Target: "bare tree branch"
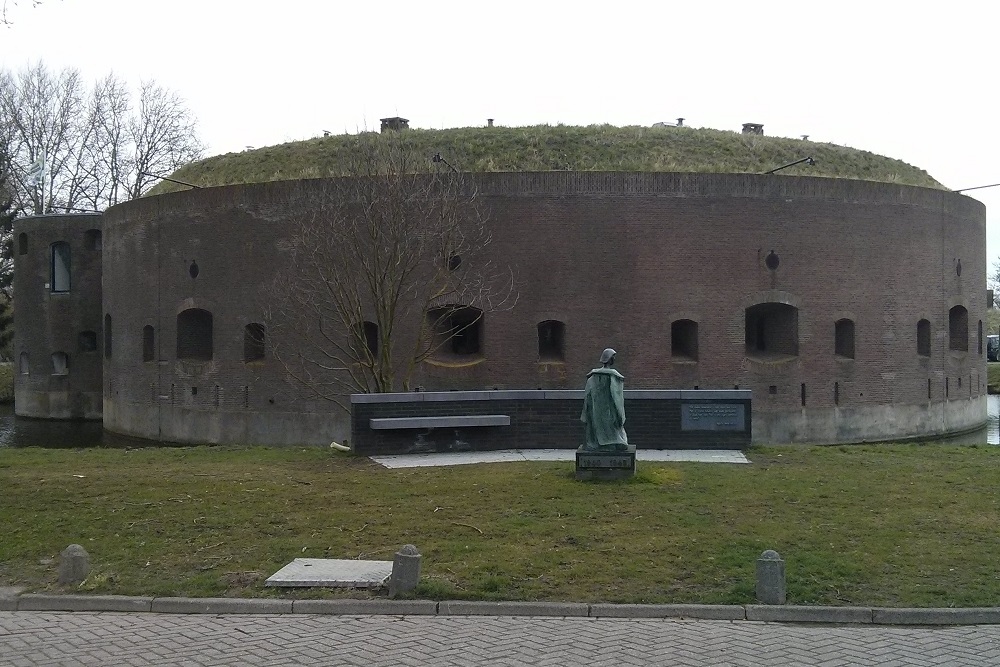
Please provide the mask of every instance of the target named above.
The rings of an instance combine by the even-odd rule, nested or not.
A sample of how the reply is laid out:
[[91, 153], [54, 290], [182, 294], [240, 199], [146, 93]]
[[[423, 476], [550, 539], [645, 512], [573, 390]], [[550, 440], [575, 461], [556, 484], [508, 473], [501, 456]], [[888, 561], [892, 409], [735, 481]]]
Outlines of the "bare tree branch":
[[414, 155], [398, 135], [359, 134], [351, 151], [350, 177], [325, 181], [302, 209], [310, 212], [294, 222], [293, 231], [279, 258], [280, 269], [265, 298], [270, 305], [266, 315], [275, 357], [283, 363], [289, 377], [317, 397], [339, 402], [346, 394], [408, 390], [421, 362], [446, 353], [453, 342], [476, 325], [485, 313], [513, 307], [518, 298], [511, 269], [497, 265], [490, 252], [491, 237], [475, 186], [458, 172], [416, 173], [427, 169], [427, 156]]

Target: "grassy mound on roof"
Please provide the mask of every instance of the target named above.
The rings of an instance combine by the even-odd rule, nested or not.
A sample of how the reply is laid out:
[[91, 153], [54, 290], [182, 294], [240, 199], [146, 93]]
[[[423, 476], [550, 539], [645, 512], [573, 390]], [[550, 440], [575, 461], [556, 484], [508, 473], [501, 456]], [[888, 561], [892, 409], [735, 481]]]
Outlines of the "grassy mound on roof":
[[[812, 155], [816, 165], [799, 165], [783, 170], [781, 174], [832, 177], [935, 187], [943, 187], [925, 171], [901, 161], [865, 151], [832, 144], [708, 129], [682, 127], [546, 126], [525, 127], [459, 128], [439, 130], [404, 129], [398, 137], [417, 154], [427, 154], [427, 170], [438, 168], [430, 159], [436, 152], [462, 172], [548, 171], [552, 170], [735, 173], [761, 173]], [[173, 174], [174, 178], [204, 186], [348, 175], [348, 156], [358, 143], [358, 135], [336, 135], [216, 156], [189, 164]], [[164, 181], [149, 192], [156, 195], [185, 187]]]

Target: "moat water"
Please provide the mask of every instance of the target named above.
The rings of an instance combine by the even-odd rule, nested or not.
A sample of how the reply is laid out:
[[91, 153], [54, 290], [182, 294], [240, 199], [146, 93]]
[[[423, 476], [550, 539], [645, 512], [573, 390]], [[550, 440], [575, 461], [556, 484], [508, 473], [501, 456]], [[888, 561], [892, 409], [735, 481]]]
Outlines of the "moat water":
[[[12, 405], [0, 405], [0, 447], [28, 447], [33, 446], [54, 448], [109, 447], [142, 447], [159, 446], [156, 442], [106, 433], [99, 422], [69, 422], [18, 418], [14, 414]], [[988, 424], [983, 430], [956, 437], [948, 441], [958, 444], [972, 444], [983, 443], [1000, 445], [1000, 395], [990, 395], [988, 399]]]

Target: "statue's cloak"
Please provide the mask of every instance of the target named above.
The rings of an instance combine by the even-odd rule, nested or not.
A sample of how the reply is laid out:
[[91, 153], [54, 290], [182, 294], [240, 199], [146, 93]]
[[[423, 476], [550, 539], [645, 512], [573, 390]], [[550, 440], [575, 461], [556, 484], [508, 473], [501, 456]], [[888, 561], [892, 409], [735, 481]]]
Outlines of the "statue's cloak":
[[589, 373], [585, 389], [584, 407], [581, 416], [585, 432], [585, 449], [607, 448], [622, 449], [627, 447], [627, 437], [624, 427], [625, 420], [624, 399], [624, 377], [612, 368], [596, 368]]

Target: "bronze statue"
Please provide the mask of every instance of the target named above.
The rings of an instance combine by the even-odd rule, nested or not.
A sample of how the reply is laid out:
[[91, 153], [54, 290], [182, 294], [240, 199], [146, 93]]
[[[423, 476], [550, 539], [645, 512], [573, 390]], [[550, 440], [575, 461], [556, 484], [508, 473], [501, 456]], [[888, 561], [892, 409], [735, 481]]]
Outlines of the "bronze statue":
[[614, 364], [616, 353], [614, 349], [608, 348], [603, 351], [600, 361], [603, 367], [590, 370], [585, 388], [584, 407], [580, 419], [584, 423], [585, 439], [584, 450], [597, 450], [620, 451], [628, 449], [627, 436], [624, 427], [625, 420], [624, 399], [624, 377], [610, 366]]

